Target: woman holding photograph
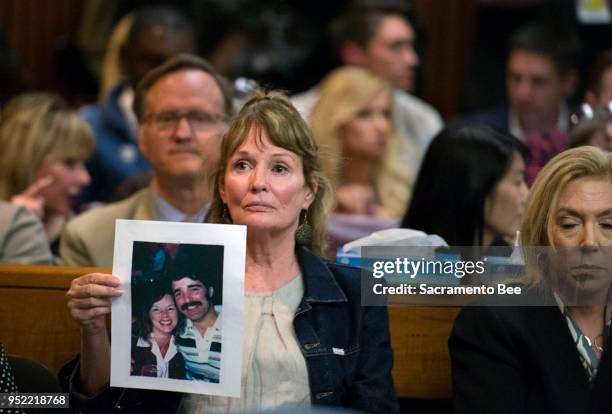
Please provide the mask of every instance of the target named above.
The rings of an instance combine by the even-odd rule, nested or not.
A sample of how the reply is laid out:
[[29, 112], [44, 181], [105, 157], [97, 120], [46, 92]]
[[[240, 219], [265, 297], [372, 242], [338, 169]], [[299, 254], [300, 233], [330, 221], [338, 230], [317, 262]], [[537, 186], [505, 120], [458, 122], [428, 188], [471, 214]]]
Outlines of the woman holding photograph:
[[[141, 411], [160, 412], [163, 405], [165, 412], [203, 412], [261, 410], [277, 407], [340, 406], [369, 412], [396, 413], [399, 409], [391, 377], [392, 357], [386, 308], [361, 306], [360, 273], [358, 269], [324, 261], [320, 256], [324, 248], [324, 226], [331, 205], [329, 185], [321, 170], [317, 147], [306, 124], [285, 96], [277, 93], [255, 92], [231, 123], [222, 143], [220, 164], [213, 181], [215, 189], [209, 221], [247, 225], [247, 249], [245, 279], [245, 316], [241, 397], [237, 398], [204, 395], [149, 392], [108, 388], [110, 359], [108, 335], [103, 323], [104, 315], [110, 313], [112, 298], [122, 295], [117, 277], [103, 274], [89, 274], [74, 280], [68, 294], [68, 304], [74, 318], [89, 329], [83, 329], [81, 360], [89, 362], [74, 368], [71, 379], [72, 390], [99, 396], [91, 399], [75, 398], [72, 403], [84, 412], [100, 410], [102, 404], [109, 409], [129, 411], [137, 405]], [[92, 361], [91, 355], [107, 355], [106, 360]]]
[[132, 326], [132, 360], [131, 375], [138, 376], [150, 376], [164, 378], [185, 379], [185, 362], [183, 357], [177, 350], [175, 343], [175, 334], [181, 330], [182, 320], [179, 315], [173, 298], [170, 292], [165, 291], [158, 283], [146, 283], [133, 287], [133, 300], [139, 311], [135, 316], [135, 321]]

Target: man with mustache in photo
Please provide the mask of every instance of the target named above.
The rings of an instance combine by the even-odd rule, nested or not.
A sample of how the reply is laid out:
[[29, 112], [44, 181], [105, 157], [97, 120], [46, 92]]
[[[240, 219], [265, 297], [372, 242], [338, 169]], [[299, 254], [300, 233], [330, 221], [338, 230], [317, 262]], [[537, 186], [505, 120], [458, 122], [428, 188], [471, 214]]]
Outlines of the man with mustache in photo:
[[186, 378], [190, 380], [198, 380], [215, 383], [219, 382], [220, 361], [221, 353], [221, 321], [211, 299], [213, 291], [203, 281], [203, 275], [196, 271], [181, 269], [181, 266], [175, 266], [173, 271], [167, 273], [172, 293], [178, 309], [186, 318], [185, 327], [176, 340], [176, 347], [183, 356], [186, 367]]

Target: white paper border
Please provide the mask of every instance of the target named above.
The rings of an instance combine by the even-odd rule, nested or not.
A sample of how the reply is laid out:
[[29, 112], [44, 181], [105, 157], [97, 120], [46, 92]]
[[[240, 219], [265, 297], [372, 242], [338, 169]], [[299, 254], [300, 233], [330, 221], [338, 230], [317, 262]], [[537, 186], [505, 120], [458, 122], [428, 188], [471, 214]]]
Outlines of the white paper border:
[[[239, 397], [241, 389], [242, 341], [244, 283], [246, 244], [246, 227], [235, 225], [192, 223], [182, 223], [116, 219], [113, 270], [113, 274], [121, 279], [121, 288], [126, 293], [113, 301], [111, 319], [112, 323], [111, 358], [111, 387], [121, 387], [163, 390], [179, 392]], [[222, 342], [220, 380], [218, 384], [198, 381], [130, 376], [131, 332], [132, 312], [131, 295], [132, 250], [134, 241], [169, 243], [182, 243], [220, 245], [224, 245], [223, 270], [223, 293], [221, 317], [222, 327]]]

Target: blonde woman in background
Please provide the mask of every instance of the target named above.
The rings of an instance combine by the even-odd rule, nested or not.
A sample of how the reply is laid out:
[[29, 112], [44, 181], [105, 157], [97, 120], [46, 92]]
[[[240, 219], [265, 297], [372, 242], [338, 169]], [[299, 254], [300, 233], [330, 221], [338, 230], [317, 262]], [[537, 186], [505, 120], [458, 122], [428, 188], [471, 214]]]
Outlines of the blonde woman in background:
[[120, 60], [120, 52], [126, 43], [127, 39], [133, 20], [133, 13], [129, 13], [120, 20], [113, 29], [107, 44], [100, 72], [100, 84], [98, 98], [99, 102], [103, 103], [112, 89], [124, 79], [125, 75], [122, 68]]
[[92, 131], [85, 121], [75, 112], [69, 109], [61, 98], [55, 95], [39, 93], [18, 95], [9, 102], [2, 113], [0, 127], [0, 199], [10, 201], [14, 204], [24, 206], [34, 212], [43, 222], [48, 239], [52, 245], [57, 239], [67, 218], [71, 213], [74, 202], [82, 189], [90, 183], [90, 177], [85, 168], [84, 163], [93, 151], [95, 143]]
[[407, 143], [401, 141], [393, 129], [392, 116], [392, 89], [386, 82], [363, 69], [352, 67], [342, 67], [334, 71], [323, 80], [319, 98], [314, 107], [310, 117], [310, 125], [321, 150], [324, 172], [331, 178], [335, 191], [337, 203], [336, 210], [340, 212], [392, 217], [400, 217], [406, 207], [413, 180], [410, 174], [409, 166], [402, 165], [399, 158], [404, 151], [401, 147]]

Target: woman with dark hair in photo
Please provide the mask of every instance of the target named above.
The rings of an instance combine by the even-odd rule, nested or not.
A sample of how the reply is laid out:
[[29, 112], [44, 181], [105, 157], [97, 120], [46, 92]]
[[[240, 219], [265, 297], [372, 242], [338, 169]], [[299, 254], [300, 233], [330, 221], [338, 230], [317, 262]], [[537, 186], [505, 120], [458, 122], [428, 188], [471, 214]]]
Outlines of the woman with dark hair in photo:
[[[71, 387], [93, 397], [88, 401], [73, 394], [72, 405], [84, 412], [101, 411], [99, 403], [111, 410], [128, 412], [135, 407], [142, 412], [191, 412], [196, 413], [262, 410], [277, 408], [306, 408], [312, 405], [344, 407], [371, 413], [392, 414], [400, 411], [391, 376], [392, 358], [387, 311], [385, 307], [362, 305], [359, 269], [326, 261], [320, 257], [325, 248], [324, 229], [332, 202], [329, 183], [322, 171], [318, 148], [308, 127], [286, 96], [278, 93], [257, 91], [249, 97], [223, 137], [218, 168], [212, 180], [215, 189], [208, 220], [212, 222], [247, 226], [243, 344], [243, 360], [240, 398], [219, 396], [123, 390], [109, 387], [110, 346], [103, 317], [110, 312], [112, 299], [122, 294], [117, 277], [98, 273], [85, 275], [73, 280], [68, 295], [68, 305], [73, 316], [82, 326], [82, 365], [72, 372]], [[92, 362], [91, 355], [101, 356]]]
[[131, 375], [140, 376], [150, 376], [164, 378], [185, 379], [185, 362], [175, 345], [175, 334], [181, 330], [184, 322], [176, 307], [172, 294], [158, 282], [135, 284], [133, 290], [133, 299], [132, 352], [131, 356], [132, 360]]
[[525, 166], [528, 150], [524, 144], [511, 136], [500, 133], [484, 125], [466, 124], [447, 127], [436, 136], [427, 151], [419, 173], [410, 204], [400, 227], [419, 230], [442, 237], [451, 246], [489, 246], [513, 244], [516, 233], [520, 226], [528, 190], [524, 180]]

